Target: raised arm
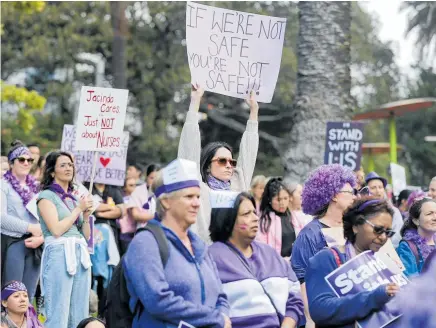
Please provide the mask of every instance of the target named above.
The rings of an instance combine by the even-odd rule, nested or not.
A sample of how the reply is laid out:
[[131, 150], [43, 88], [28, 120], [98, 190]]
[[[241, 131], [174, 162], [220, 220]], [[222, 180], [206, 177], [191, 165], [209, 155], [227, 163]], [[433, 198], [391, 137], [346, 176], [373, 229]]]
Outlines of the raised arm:
[[196, 162], [198, 169], [200, 166], [201, 142], [201, 138], [199, 126], [198, 121], [198, 115], [201, 99], [204, 93], [204, 89], [197, 87], [192, 86], [190, 107], [186, 117], [185, 123], [182, 130], [179, 143], [178, 154], [178, 158], [182, 158]]
[[242, 137], [239, 150], [239, 154], [237, 167], [242, 171], [245, 188], [248, 189], [250, 185], [254, 170], [256, 162], [259, 144], [258, 125], [258, 116], [259, 106], [255, 98], [254, 92], [251, 92], [246, 102], [250, 107], [250, 114], [249, 119], [247, 123], [246, 129]]

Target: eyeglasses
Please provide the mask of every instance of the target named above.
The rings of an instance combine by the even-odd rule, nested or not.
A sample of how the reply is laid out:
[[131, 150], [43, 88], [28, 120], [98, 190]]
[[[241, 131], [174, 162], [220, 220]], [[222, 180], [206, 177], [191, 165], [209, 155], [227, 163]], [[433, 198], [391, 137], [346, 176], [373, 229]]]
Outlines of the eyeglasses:
[[62, 163], [64, 164], [60, 164], [58, 167], [62, 169], [71, 168], [75, 167], [74, 166], [74, 164], [72, 163]]
[[350, 190], [352, 191], [346, 190], [342, 190], [337, 193], [349, 193], [353, 195], [355, 195], [355, 190]]
[[377, 235], [382, 235], [384, 232], [388, 238], [390, 238], [394, 236], [396, 232], [390, 229], [385, 229], [384, 227], [375, 225], [369, 221], [368, 220], [364, 220], [365, 222], [373, 227], [373, 232]]
[[18, 157], [17, 160], [18, 160], [20, 164], [24, 164], [26, 161], [30, 164], [33, 164], [34, 160], [33, 158], [28, 158]]
[[227, 162], [233, 167], [236, 167], [237, 163], [237, 160], [233, 159], [223, 158], [225, 157], [221, 157], [219, 158], [214, 159], [210, 162], [217, 162], [219, 165], [224, 166], [228, 163]]

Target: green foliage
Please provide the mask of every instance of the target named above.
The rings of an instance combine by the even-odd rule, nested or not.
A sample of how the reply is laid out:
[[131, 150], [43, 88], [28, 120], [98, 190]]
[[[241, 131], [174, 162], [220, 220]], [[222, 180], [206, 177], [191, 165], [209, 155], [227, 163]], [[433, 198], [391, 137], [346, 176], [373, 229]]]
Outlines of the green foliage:
[[36, 120], [33, 115], [35, 111], [42, 111], [46, 103], [46, 99], [34, 91], [28, 91], [27, 89], [18, 87], [11, 85], [7, 85], [0, 81], [1, 93], [1, 98], [2, 106], [8, 105], [14, 105], [18, 108], [16, 124], [21, 128], [21, 131], [27, 134], [34, 128]]
[[[406, 149], [401, 159], [410, 169], [410, 181], [418, 185], [427, 186], [431, 178], [435, 176], [436, 160], [436, 142], [424, 142], [424, 136], [436, 135], [436, 104], [431, 108], [402, 116], [397, 119], [397, 129], [399, 142], [404, 145]], [[420, 74], [417, 82], [409, 85], [409, 98], [432, 97], [436, 97], [436, 75], [431, 69], [417, 68]]]
[[436, 54], [436, 3], [432, 1], [405, 1], [402, 5], [401, 9], [409, 13], [409, 20], [407, 30], [407, 35], [412, 31], [416, 30], [418, 36], [415, 44], [418, 46], [420, 53], [422, 59], [433, 58]]

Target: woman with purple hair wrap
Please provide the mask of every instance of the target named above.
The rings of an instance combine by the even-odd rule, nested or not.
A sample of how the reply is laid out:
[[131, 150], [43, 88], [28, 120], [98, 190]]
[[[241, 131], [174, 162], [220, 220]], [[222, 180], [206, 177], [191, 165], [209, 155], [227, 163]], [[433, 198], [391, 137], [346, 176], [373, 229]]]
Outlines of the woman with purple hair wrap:
[[429, 255], [436, 247], [436, 201], [429, 198], [417, 198], [410, 208], [409, 211], [409, 216], [401, 230], [402, 239], [397, 250], [397, 252], [405, 267], [405, 275], [410, 277], [418, 275], [421, 271], [425, 261]]
[[11, 281], [4, 285], [1, 291], [2, 310], [1, 317], [1, 327], [13, 328], [17, 327], [22, 328], [42, 328], [42, 326], [37, 319], [37, 315], [33, 307], [29, 302], [29, 298], [26, 287], [21, 281]]
[[26, 206], [39, 191], [39, 184], [29, 173], [33, 163], [32, 155], [29, 149], [19, 141], [17, 140], [11, 144], [12, 147], [8, 154], [8, 160], [11, 168], [6, 172], [1, 181], [1, 257], [2, 283], [14, 280], [22, 281], [27, 286], [30, 299], [33, 299], [36, 289], [39, 276], [40, 262], [42, 251], [42, 245], [44, 241], [42, 234], [41, 227], [37, 219], [27, 210]]
[[[310, 258], [317, 254], [322, 249], [328, 246], [321, 229], [335, 227], [341, 227], [343, 214], [347, 208], [351, 205], [355, 198], [353, 188], [356, 184], [356, 179], [353, 171], [338, 164], [332, 164], [330, 165], [322, 165], [311, 173], [304, 186], [302, 196], [302, 209], [305, 214], [313, 215], [314, 219], [301, 230], [293, 247], [293, 253], [291, 259], [291, 264], [294, 271], [301, 284], [302, 294], [306, 310], [307, 306], [305, 279], [306, 270], [308, 266]], [[308, 311], [306, 311], [306, 318], [310, 318]]]

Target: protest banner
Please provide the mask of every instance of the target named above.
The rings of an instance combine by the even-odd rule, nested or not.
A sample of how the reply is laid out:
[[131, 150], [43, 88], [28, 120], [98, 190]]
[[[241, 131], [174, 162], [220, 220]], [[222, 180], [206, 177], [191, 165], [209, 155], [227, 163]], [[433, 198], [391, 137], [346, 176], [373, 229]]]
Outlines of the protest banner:
[[213, 7], [187, 1], [186, 14], [186, 44], [192, 84], [198, 84], [206, 90], [221, 94], [244, 99], [251, 91], [255, 92], [257, 101], [269, 104], [272, 100], [279, 73], [286, 25], [286, 18], [278, 18]]
[[406, 172], [404, 167], [400, 165], [394, 163], [390, 163], [390, 168], [392, 180], [393, 194], [396, 196], [398, 196], [402, 190], [407, 189], [407, 187]]
[[363, 123], [359, 122], [327, 122], [326, 137], [324, 164], [340, 164], [352, 170], [356, 170], [360, 168], [362, 152], [363, 132]]
[[[401, 273], [395, 273], [391, 271], [383, 261], [374, 256], [373, 251], [366, 251], [361, 253], [332, 272], [324, 278], [337, 297], [344, 297], [348, 295], [353, 295], [361, 292], [374, 290], [380, 286], [390, 283], [395, 283], [401, 287], [408, 284], [408, 279]], [[398, 319], [401, 315], [391, 302], [388, 302], [377, 312], [372, 313], [362, 320], [357, 321], [359, 328], [382, 328], [393, 321]]]
[[[126, 163], [129, 140], [129, 132], [123, 132], [121, 141], [120, 150], [116, 151], [102, 151], [98, 153], [98, 159], [96, 164], [96, 168], [94, 176], [94, 182], [106, 184], [110, 185], [123, 186], [126, 172]], [[89, 151], [75, 151], [75, 138], [76, 134], [74, 125], [64, 125], [61, 147], [62, 150], [67, 151], [73, 154], [76, 170], [76, 178], [80, 181], [85, 181], [90, 182], [93, 162], [93, 153]]]

